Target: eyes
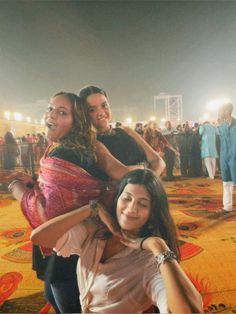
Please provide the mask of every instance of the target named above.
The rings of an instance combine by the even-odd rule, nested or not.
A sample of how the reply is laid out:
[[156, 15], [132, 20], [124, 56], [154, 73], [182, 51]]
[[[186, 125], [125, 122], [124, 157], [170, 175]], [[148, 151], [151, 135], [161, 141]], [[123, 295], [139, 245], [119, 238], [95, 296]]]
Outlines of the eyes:
[[59, 109], [52, 107], [54, 106], [48, 106], [46, 110], [46, 113], [49, 113], [53, 111], [54, 110], [56, 111], [54, 112], [58, 115], [62, 116], [67, 115], [67, 111], [63, 110], [64, 109], [58, 108]]
[[[149, 200], [139, 199], [137, 203], [137, 205], [141, 207], [141, 208], [145, 208], [149, 207], [149, 201], [147, 201]], [[123, 195], [122, 197], [121, 195], [121, 199], [124, 203], [128, 203], [133, 201], [133, 198], [131, 196], [127, 195]]]
[[[99, 108], [99, 106], [95, 107], [97, 106], [93, 106], [89, 105], [89, 110], [88, 108], [89, 113], [95, 113]], [[105, 103], [102, 103], [100, 107], [102, 108], [100, 109], [109, 109], [110, 107], [109, 103], [107, 102], [103, 102]]]

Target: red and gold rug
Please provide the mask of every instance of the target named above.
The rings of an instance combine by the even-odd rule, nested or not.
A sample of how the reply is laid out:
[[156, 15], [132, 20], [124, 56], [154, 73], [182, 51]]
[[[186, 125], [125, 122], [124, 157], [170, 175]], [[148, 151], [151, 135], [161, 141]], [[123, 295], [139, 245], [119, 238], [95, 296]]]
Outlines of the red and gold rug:
[[[206, 313], [236, 313], [236, 274], [235, 270], [236, 250], [236, 212], [224, 213], [217, 211], [221, 206], [222, 192], [222, 182], [218, 179], [209, 181], [205, 177], [171, 182], [164, 182], [169, 196], [171, 212], [174, 218], [177, 228], [181, 258], [181, 263], [190, 278], [203, 296], [204, 306]], [[32, 247], [29, 238], [31, 230], [20, 210], [18, 203], [7, 194], [1, 193], [0, 198], [0, 304], [0, 313], [46, 313], [53, 312], [42, 295], [42, 282], [37, 279], [31, 268], [31, 253]]]

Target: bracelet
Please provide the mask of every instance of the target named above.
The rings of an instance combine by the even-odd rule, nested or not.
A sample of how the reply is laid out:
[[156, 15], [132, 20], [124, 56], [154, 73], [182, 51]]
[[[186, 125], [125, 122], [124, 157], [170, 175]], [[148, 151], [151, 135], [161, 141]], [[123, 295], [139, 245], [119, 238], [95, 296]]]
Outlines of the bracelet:
[[148, 238], [151, 236], [146, 236], [148, 237], [145, 237], [141, 240], [140, 245], [140, 249], [143, 250], [144, 250], [143, 246], [143, 242]]
[[157, 265], [158, 271], [160, 267], [160, 266], [165, 263], [165, 262], [170, 261], [174, 259], [176, 260], [177, 258], [174, 252], [170, 250], [166, 250], [162, 252], [161, 253], [154, 257], [155, 261], [155, 262]]
[[14, 183], [21, 182], [23, 181], [19, 179], [18, 179], [16, 179], [12, 181], [8, 186], [8, 191], [11, 193], [13, 189], [13, 186], [16, 184]]
[[89, 204], [91, 211], [90, 219], [91, 218], [97, 218], [98, 216], [98, 200], [94, 199], [96, 200], [91, 200], [90, 199]]

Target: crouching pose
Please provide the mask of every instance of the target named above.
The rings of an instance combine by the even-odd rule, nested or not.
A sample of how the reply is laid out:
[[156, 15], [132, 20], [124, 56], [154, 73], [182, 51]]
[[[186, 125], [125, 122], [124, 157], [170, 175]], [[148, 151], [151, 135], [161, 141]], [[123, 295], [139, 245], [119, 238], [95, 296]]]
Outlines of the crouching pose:
[[[130, 172], [124, 176], [119, 185], [109, 214], [102, 205], [94, 200], [89, 204], [71, 212], [52, 219], [39, 226], [32, 232], [31, 239], [36, 244], [56, 249], [57, 253], [65, 257], [75, 253], [80, 255], [77, 270], [78, 281], [80, 289], [80, 300], [83, 313], [141, 313], [147, 309], [153, 304], [157, 305], [161, 313], [203, 313], [201, 296], [178, 264], [178, 251], [176, 241], [175, 227], [169, 212], [167, 197], [161, 182], [151, 170], [143, 170], [139, 169]], [[116, 225], [120, 228], [120, 237]]]

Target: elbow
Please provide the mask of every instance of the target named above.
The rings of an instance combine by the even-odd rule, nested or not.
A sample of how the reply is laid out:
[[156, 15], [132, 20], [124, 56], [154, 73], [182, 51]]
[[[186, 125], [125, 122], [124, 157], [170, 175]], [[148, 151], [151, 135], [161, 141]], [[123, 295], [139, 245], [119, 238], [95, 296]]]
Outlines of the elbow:
[[30, 239], [34, 245], [42, 246], [46, 248], [52, 248], [56, 245], [50, 241], [50, 237], [48, 237], [41, 232], [37, 230], [37, 228], [31, 232]]
[[37, 229], [35, 229], [31, 232], [30, 239], [31, 240], [33, 244], [37, 245], [41, 245], [40, 236], [38, 234]]

